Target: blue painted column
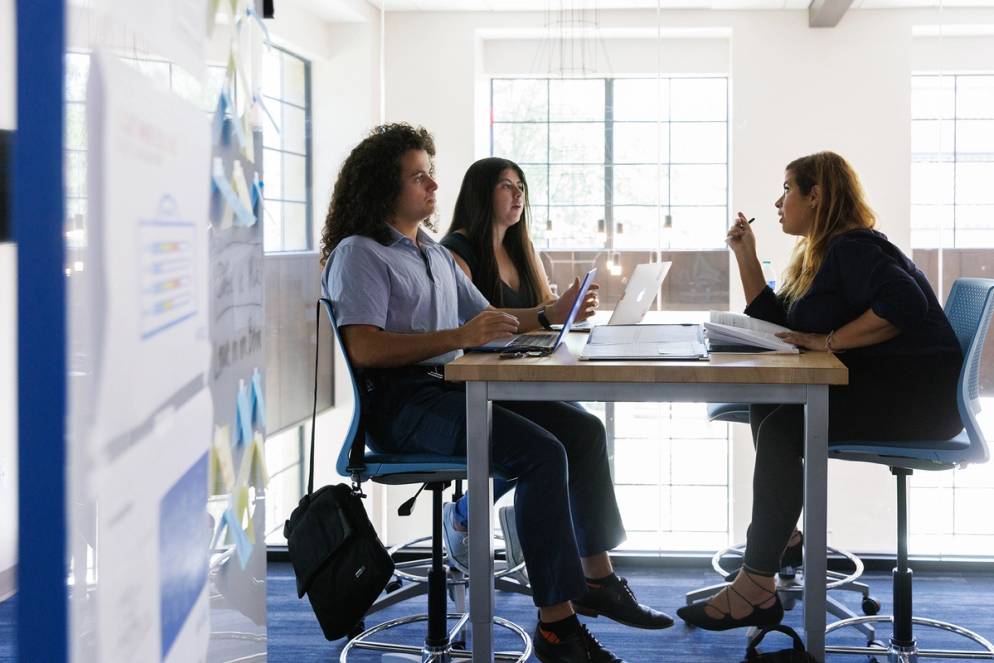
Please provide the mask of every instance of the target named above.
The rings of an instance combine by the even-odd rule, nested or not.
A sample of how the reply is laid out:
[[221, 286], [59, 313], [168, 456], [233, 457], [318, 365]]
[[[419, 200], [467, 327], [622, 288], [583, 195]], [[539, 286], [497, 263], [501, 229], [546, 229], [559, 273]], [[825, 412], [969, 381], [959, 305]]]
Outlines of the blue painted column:
[[17, 618], [18, 660], [24, 663], [63, 663], [68, 660], [67, 584], [66, 451], [66, 318], [63, 223], [64, 211], [63, 154], [65, 0], [17, 0], [17, 123], [13, 167], [13, 234], [18, 250], [18, 315], [19, 533]]

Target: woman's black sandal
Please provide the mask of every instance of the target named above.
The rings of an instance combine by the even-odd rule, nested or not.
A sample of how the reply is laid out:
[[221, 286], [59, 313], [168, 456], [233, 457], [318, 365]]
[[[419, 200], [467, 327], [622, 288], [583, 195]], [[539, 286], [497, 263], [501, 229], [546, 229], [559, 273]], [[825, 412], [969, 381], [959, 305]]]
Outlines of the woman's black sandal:
[[[689, 606], [683, 606], [677, 610], [677, 615], [683, 619], [687, 624], [711, 631], [722, 631], [736, 628], [752, 626], [760, 627], [776, 625], [782, 621], [784, 614], [783, 606], [776, 592], [760, 587], [775, 598], [774, 604], [766, 608], [759, 607], [766, 599], [757, 604], [751, 602], [731, 585], [726, 588], [734, 592], [741, 598], [753, 607], [752, 611], [741, 618], [736, 619], [731, 616], [731, 599], [726, 594], [727, 611], [723, 611], [720, 618], [713, 618], [705, 611], [709, 600], [703, 600]], [[749, 579], [758, 587], [758, 583], [750, 577]], [[721, 609], [713, 606], [717, 610]]]

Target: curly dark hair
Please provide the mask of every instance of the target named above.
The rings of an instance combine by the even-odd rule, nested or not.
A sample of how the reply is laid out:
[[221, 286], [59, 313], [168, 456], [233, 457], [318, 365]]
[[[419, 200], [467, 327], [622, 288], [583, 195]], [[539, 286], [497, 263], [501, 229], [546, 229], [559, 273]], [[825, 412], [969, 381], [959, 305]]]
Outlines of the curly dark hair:
[[[353, 149], [342, 165], [334, 187], [322, 235], [321, 265], [325, 264], [334, 248], [348, 236], [357, 235], [369, 237], [385, 245], [391, 238], [387, 225], [402, 188], [400, 158], [410, 150], [424, 150], [432, 159], [436, 154], [433, 136], [424, 127], [413, 127], [405, 122], [378, 126]], [[423, 222], [430, 229], [435, 230], [429, 218]]]

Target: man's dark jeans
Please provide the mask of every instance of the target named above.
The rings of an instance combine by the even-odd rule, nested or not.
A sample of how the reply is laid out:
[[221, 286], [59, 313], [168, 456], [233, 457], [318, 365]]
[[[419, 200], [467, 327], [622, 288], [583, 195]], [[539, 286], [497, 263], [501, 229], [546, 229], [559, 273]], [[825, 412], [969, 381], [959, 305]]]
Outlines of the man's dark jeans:
[[[494, 476], [517, 482], [514, 501], [516, 524], [536, 606], [548, 606], [581, 597], [587, 591], [580, 559], [611, 550], [626, 538], [617, 503], [606, 451], [606, 434], [601, 421], [576, 404], [561, 402], [494, 402], [492, 420], [492, 459]], [[461, 384], [449, 383], [421, 371], [408, 369], [368, 371], [363, 375], [368, 386], [363, 402], [367, 430], [377, 451], [423, 453], [463, 456], [466, 452], [466, 406], [464, 389]]]

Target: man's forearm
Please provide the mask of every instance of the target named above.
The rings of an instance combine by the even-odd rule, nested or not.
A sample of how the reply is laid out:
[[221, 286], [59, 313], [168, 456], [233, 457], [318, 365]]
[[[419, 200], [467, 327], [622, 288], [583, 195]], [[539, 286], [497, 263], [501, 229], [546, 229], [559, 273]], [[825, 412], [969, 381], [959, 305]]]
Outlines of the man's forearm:
[[516, 309], [504, 308], [496, 309], [502, 312], [513, 316], [518, 319], [518, 328], [519, 332], [527, 332], [536, 330], [542, 328], [537, 315], [540, 308], [548, 306], [545, 304], [534, 307], [525, 309]]
[[461, 349], [461, 337], [458, 329], [434, 332], [414, 333], [398, 333], [388, 332], [374, 328], [358, 328], [352, 326], [343, 328], [343, 337], [353, 363], [357, 368], [390, 368], [411, 365], [454, 350]]

